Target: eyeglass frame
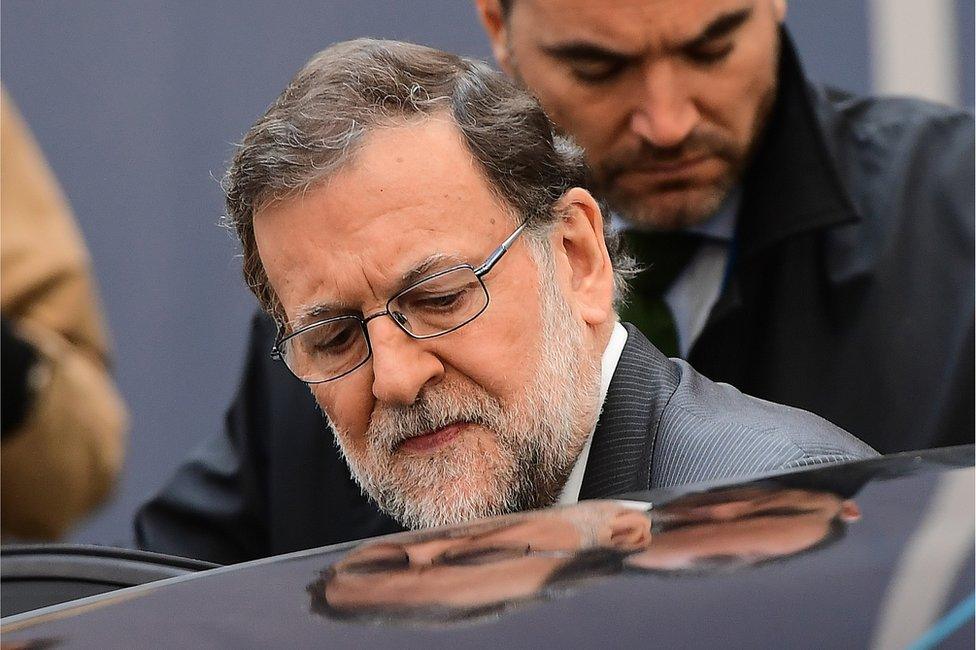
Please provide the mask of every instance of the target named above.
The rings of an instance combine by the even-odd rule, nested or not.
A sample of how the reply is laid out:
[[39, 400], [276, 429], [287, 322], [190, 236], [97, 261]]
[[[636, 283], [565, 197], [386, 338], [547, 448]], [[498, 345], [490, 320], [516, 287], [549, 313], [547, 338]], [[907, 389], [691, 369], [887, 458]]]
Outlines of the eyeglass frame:
[[[371, 320], [386, 315], [396, 324], [398, 328], [414, 340], [427, 340], [451, 333], [470, 323], [487, 310], [492, 299], [482, 277], [488, 274], [508, 251], [522, 233], [528, 224], [528, 220], [523, 220], [513, 232], [476, 268], [467, 263], [459, 264], [432, 274], [416, 281], [394, 294], [387, 302], [385, 309], [366, 316], [348, 314], [332, 317], [306, 325], [286, 336], [282, 336], [283, 326], [279, 324], [276, 340], [270, 352], [271, 359], [281, 361], [292, 374], [303, 383], [311, 385], [326, 383], [340, 379], [359, 369], [371, 359], [373, 353], [367, 325]], [[478, 280], [485, 294], [486, 300], [484, 306], [474, 315], [448, 330], [428, 335], [417, 335], [409, 331], [390, 309], [392, 303], [421, 284], [464, 268], [470, 269]], [[367, 353], [361, 362], [339, 375], [319, 381], [307, 381], [297, 376], [285, 362], [281, 346], [291, 339], [305, 332], [328, 323], [348, 319], [357, 320], [367, 345]]]

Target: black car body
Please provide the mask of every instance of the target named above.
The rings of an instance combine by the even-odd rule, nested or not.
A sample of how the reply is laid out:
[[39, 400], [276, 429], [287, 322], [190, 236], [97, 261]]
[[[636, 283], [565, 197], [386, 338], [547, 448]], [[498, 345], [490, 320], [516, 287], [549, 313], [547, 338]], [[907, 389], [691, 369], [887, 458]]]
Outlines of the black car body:
[[412, 647], [654, 647], [816, 648], [973, 647], [974, 503], [973, 446], [965, 446], [836, 465], [727, 485], [709, 485], [623, 496], [619, 501], [594, 502], [295, 553], [161, 581], [9, 617], [2, 621], [3, 647]]

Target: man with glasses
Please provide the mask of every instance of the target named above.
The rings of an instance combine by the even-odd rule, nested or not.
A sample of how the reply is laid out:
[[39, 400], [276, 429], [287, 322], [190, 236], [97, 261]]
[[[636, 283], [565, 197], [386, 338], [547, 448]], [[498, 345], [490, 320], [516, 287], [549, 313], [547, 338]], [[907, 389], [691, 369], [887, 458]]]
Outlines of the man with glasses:
[[190, 461], [164, 493], [142, 510], [136, 526], [143, 547], [226, 562], [406, 528], [423, 528], [654, 487], [765, 473], [874, 455], [870, 448], [817, 416], [744, 396], [732, 387], [711, 383], [682, 361], [668, 360], [635, 329], [619, 324], [615, 310], [631, 267], [612, 233], [605, 232], [602, 210], [584, 186], [586, 169], [580, 149], [558, 137], [538, 103], [508, 79], [482, 64], [420, 46], [384, 41], [358, 40], [335, 45], [313, 58], [243, 139], [226, 177], [228, 219], [242, 241], [245, 280], [279, 329], [271, 355], [312, 390], [354, 480], [363, 489], [303, 490], [308, 483], [338, 481], [284, 429], [278, 439], [233, 438]]

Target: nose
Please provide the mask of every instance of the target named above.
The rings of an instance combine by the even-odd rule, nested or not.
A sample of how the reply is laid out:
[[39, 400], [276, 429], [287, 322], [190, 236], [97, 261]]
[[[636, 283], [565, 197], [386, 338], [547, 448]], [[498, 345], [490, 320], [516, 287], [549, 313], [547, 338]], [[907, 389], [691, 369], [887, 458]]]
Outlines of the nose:
[[428, 566], [434, 563], [454, 542], [451, 540], [430, 540], [430, 541], [407, 545], [405, 549], [409, 558], [410, 564], [416, 566]]
[[690, 93], [685, 89], [679, 74], [671, 61], [650, 62], [644, 70], [642, 95], [631, 117], [631, 129], [650, 144], [660, 148], [670, 148], [680, 145], [692, 131], [700, 120], [701, 116]]
[[413, 339], [394, 324], [389, 318], [381, 317], [368, 322], [372, 352], [373, 381], [372, 390], [375, 399], [382, 403], [392, 405], [410, 405], [414, 403], [422, 388], [429, 382], [438, 380], [444, 374], [444, 367], [440, 360], [429, 350], [426, 342]]

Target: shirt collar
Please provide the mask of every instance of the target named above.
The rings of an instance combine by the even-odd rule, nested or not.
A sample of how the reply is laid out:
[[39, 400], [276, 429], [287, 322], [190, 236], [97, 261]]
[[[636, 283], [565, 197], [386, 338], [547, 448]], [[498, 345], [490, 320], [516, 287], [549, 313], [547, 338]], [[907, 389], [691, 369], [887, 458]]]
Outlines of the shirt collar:
[[[601, 371], [601, 383], [599, 404], [604, 405], [611, 380], [627, 340], [627, 331], [618, 320], [614, 325], [611, 336], [602, 356]], [[595, 426], [590, 432], [567, 480], [557, 500], [558, 504], [563, 505], [577, 503], [595, 430]]]

